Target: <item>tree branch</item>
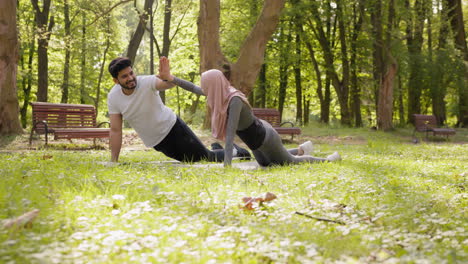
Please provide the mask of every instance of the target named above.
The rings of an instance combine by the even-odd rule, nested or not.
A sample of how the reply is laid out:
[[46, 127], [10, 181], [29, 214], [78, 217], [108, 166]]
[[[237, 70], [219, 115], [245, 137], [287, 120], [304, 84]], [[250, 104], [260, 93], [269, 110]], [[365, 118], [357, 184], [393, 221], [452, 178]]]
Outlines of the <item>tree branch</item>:
[[[115, 4], [108, 9], [106, 10], [102, 13], [98, 15], [96, 15], [95, 19], [85, 26], [87, 27], [92, 25], [96, 22], [101, 18], [104, 17], [112, 11], [112, 10], [121, 5], [133, 1], [131, 0], [121, 0], [121, 1]], [[95, 11], [90, 8], [81, 7], [83, 8], [83, 9], [94, 12]]]
[[311, 216], [297, 211], [296, 210], [295, 214], [303, 216], [307, 218], [313, 219], [319, 221], [329, 222], [338, 224], [343, 225], [345, 225], [345, 223], [341, 221], [339, 221], [328, 219]]

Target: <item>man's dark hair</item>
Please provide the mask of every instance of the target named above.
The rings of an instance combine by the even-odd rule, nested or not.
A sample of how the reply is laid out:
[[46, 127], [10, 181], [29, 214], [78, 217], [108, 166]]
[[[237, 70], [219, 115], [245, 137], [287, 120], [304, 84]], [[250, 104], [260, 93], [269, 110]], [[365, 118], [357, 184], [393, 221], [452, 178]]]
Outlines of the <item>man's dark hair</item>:
[[109, 63], [108, 70], [110, 74], [111, 74], [113, 78], [117, 78], [120, 71], [130, 66], [132, 66], [131, 60], [126, 57], [119, 57], [117, 58], [116, 58]]

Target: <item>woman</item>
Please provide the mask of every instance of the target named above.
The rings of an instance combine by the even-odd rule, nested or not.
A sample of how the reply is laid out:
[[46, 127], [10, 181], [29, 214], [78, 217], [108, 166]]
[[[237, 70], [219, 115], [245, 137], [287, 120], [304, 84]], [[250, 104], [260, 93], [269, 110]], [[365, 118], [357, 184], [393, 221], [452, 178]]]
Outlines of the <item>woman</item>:
[[340, 160], [340, 155], [336, 152], [324, 159], [306, 155], [298, 156], [293, 155], [309, 154], [312, 147], [310, 142], [303, 143], [298, 149], [286, 150], [282, 143], [281, 138], [274, 128], [267, 122], [254, 116], [247, 99], [244, 94], [233, 87], [221, 71], [217, 70], [210, 70], [203, 73], [201, 79], [201, 86], [204, 93], [207, 97], [207, 103], [211, 112], [211, 119], [212, 133], [215, 138], [225, 141], [225, 154], [224, 165], [227, 166], [231, 165], [233, 144], [235, 134], [237, 134], [251, 150], [258, 163], [262, 166], [280, 165], [293, 163], [306, 162], [319, 162]]
[[[267, 166], [306, 162], [319, 162], [341, 160], [340, 155], [336, 152], [326, 158], [327, 159], [313, 157], [308, 155], [312, 149], [312, 144], [310, 141], [303, 144], [297, 149], [287, 150], [282, 143], [281, 138], [274, 128], [267, 122], [258, 118], [253, 115], [251, 108], [244, 94], [233, 87], [221, 71], [217, 70], [210, 70], [203, 73], [201, 78], [201, 89], [207, 97], [207, 103], [211, 112], [211, 119], [212, 133], [215, 138], [225, 141], [225, 147], [224, 166], [230, 166], [232, 161], [234, 145], [234, 137], [236, 133], [251, 150], [258, 163], [262, 166]], [[194, 91], [199, 91], [200, 87], [188, 82], [171, 76], [167, 76], [168, 81], [171, 81], [187, 90]]]

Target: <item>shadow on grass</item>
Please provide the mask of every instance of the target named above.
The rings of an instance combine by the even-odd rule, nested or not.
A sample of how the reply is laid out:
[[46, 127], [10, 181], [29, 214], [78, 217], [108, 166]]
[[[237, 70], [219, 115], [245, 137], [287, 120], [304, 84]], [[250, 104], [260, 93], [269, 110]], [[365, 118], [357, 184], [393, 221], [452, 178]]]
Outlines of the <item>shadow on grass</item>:
[[17, 134], [13, 134], [15, 135], [8, 135], [0, 136], [0, 148], [4, 148], [11, 144], [13, 142], [19, 137], [21, 137], [21, 135]]

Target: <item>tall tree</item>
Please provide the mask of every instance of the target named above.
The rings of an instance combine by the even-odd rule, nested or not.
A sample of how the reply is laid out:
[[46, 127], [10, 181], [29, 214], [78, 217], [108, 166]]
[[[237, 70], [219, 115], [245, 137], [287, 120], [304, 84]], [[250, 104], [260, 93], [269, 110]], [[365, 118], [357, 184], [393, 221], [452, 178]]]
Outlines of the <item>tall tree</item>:
[[68, 103], [69, 89], [70, 67], [71, 51], [71, 27], [70, 12], [70, 8], [68, 0], [64, 0], [64, 4], [63, 8], [64, 12], [64, 18], [65, 40], [65, 57], [63, 73], [63, 80], [61, 89], [62, 91], [61, 103]]
[[358, 65], [357, 60], [358, 46], [357, 41], [362, 28], [365, 8], [365, 0], [360, 0], [353, 4], [352, 26], [352, 30], [350, 42], [350, 72], [351, 76], [350, 85], [350, 106], [352, 118], [354, 119], [354, 125], [358, 127], [362, 126], [361, 103], [361, 89], [358, 83]]
[[[27, 114], [31, 98], [31, 94], [33, 79], [33, 59], [35, 51], [35, 25], [34, 16], [30, 9], [25, 7], [27, 4], [20, 5], [18, 0], [17, 15], [17, 22], [20, 34], [19, 36], [20, 48], [20, 64], [21, 74], [16, 78], [21, 79], [21, 89], [23, 93], [23, 102], [20, 108], [20, 118], [22, 127], [26, 129], [27, 123]], [[24, 9], [28, 10], [29, 12], [21, 11]]]
[[[335, 66], [335, 58], [333, 50], [333, 46], [328, 38], [324, 28], [317, 1], [313, 1], [311, 4], [311, 8], [312, 16], [314, 19], [315, 24], [314, 31], [322, 49], [326, 67], [326, 75], [329, 77], [332, 84], [335, 89], [340, 107], [341, 123], [345, 125], [350, 125], [350, 115], [348, 102], [349, 98], [349, 63], [347, 51], [345, 23], [343, 13], [343, 4], [340, 0], [336, 4], [337, 17], [339, 32], [339, 40], [341, 49], [342, 77], [340, 78]], [[331, 5], [328, 1], [326, 4]], [[313, 25], [310, 21], [309, 24]]]
[[129, 43], [126, 56], [133, 62], [135, 61], [136, 54], [146, 29], [146, 25], [148, 21], [149, 15], [151, 13], [154, 0], [145, 0], [144, 5], [143, 12], [138, 11], [137, 7], [136, 6], [136, 0], [135, 3], [135, 9], [139, 14], [139, 22], [137, 27]]
[[407, 22], [407, 45], [409, 53], [409, 60], [410, 74], [408, 82], [408, 122], [413, 123], [414, 119], [413, 114], [421, 113], [421, 101], [423, 77], [421, 70], [423, 67], [422, 49], [423, 41], [423, 36], [425, 16], [425, 4], [423, 0], [416, 0], [412, 8], [409, 0], [405, 0], [405, 9], [414, 11], [414, 14], [410, 13]]
[[461, 0], [448, 0], [448, 9], [449, 19], [455, 43], [455, 47], [459, 50], [462, 55], [462, 59], [464, 63], [463, 71], [463, 75], [460, 79], [461, 85], [459, 85], [459, 106], [458, 121], [458, 125], [465, 127], [468, 127], [468, 60], [468, 49], [466, 39], [466, 33], [464, 23], [463, 15], [462, 4]]
[[[301, 36], [304, 35], [302, 26], [303, 24], [302, 12], [295, 11], [292, 18], [295, 23], [295, 55], [296, 60], [294, 62], [294, 72], [296, 92], [296, 121], [300, 124], [304, 123], [303, 117], [303, 113], [305, 109], [303, 109], [303, 101], [301, 70], [302, 45]], [[292, 4], [300, 7], [300, 0], [293, 0]]]
[[18, 118], [19, 108], [17, 96], [17, 91], [16, 80], [18, 61], [18, 39], [16, 15], [17, 0], [2, 0], [0, 3], [0, 20], [1, 24], [0, 29], [0, 135], [21, 133], [22, 129]]
[[[247, 94], [250, 93], [263, 63], [266, 45], [272, 34], [275, 30], [279, 20], [280, 13], [284, 6], [285, 0], [265, 0], [261, 11], [257, 21], [242, 45], [236, 62], [231, 67], [231, 81], [234, 86]], [[221, 69], [223, 65], [230, 64], [221, 49], [219, 40], [220, 16], [220, 0], [200, 0], [200, 11], [198, 21], [198, 33], [200, 53], [200, 69], [202, 72], [212, 68]]]
[[288, 83], [289, 74], [289, 69], [291, 65], [291, 60], [289, 55], [291, 47], [292, 39], [291, 32], [292, 28], [286, 28], [287, 24], [283, 22], [280, 25], [278, 41], [279, 67], [278, 66], [279, 74], [279, 80], [278, 103], [278, 109], [281, 115], [283, 114], [284, 106], [285, 102]]
[[86, 103], [85, 97], [86, 99], [86, 80], [87, 60], [86, 62], [87, 54], [87, 17], [85, 12], [82, 12], [81, 38], [81, 49], [80, 76], [80, 101], [81, 105]]
[[42, 0], [42, 10], [39, 5], [39, 0], [30, 0], [35, 10], [35, 16], [37, 29], [38, 45], [38, 80], [37, 101], [43, 102], [47, 102], [48, 100], [48, 46], [51, 35], [52, 29], [54, 25], [54, 16], [49, 17], [50, 9], [52, 0]]
[[394, 0], [390, 0], [388, 3], [388, 10], [386, 32], [386, 37], [385, 42], [381, 42], [383, 46], [383, 54], [382, 69], [383, 71], [381, 75], [378, 100], [377, 111], [377, 129], [386, 131], [393, 129], [393, 105], [394, 83], [398, 69], [398, 65], [391, 52], [392, 33], [395, 16], [395, 5]]

